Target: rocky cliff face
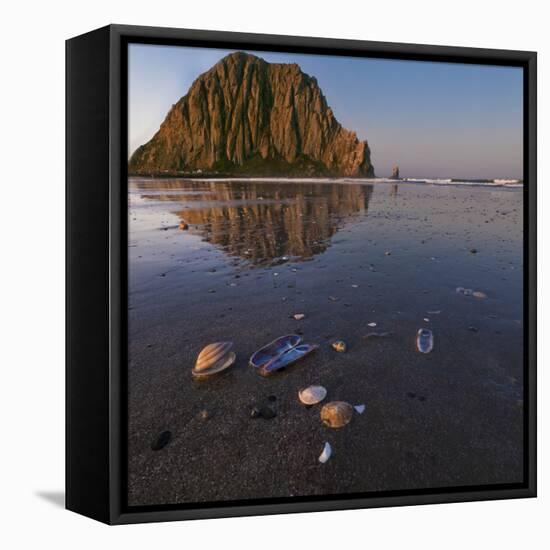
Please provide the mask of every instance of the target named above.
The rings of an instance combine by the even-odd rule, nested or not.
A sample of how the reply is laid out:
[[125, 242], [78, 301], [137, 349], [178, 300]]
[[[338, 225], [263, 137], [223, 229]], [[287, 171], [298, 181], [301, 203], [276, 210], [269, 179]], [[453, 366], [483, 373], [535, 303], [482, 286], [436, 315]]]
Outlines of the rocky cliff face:
[[258, 57], [237, 51], [227, 56], [195, 80], [188, 92], [170, 110], [160, 128], [151, 140], [137, 149], [129, 161], [129, 173], [194, 171], [198, 170], [251, 175], [324, 175], [370, 177], [375, 175], [370, 159], [370, 151], [366, 141], [359, 141], [355, 133], [345, 129], [339, 124], [314, 78], [304, 74], [297, 64], [271, 64]]

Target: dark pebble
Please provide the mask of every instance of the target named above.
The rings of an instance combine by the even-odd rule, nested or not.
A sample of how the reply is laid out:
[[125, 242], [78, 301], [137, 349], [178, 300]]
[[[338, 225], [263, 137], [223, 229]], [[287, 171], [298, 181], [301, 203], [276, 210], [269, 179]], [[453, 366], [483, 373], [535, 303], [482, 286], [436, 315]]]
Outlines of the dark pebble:
[[250, 412], [250, 417], [252, 418], [256, 418], [260, 417], [261, 413], [259, 409], [257, 407], [253, 407]]
[[416, 396], [416, 394], [412, 392], [407, 392], [406, 396], [407, 395], [410, 398], [415, 398]]
[[268, 398], [268, 400], [273, 402], [277, 400], [277, 397], [274, 395], [269, 395]]
[[470, 248], [470, 253], [472, 254], [476, 254], [478, 252], [477, 249], [473, 248], [471, 250]]
[[269, 407], [263, 407], [260, 409], [260, 413], [261, 417], [268, 420], [274, 418], [276, 415], [275, 411]]
[[153, 451], [157, 451], [162, 449], [170, 442], [172, 435], [170, 431], [164, 431], [159, 434], [159, 435], [155, 441], [151, 444], [151, 448]]

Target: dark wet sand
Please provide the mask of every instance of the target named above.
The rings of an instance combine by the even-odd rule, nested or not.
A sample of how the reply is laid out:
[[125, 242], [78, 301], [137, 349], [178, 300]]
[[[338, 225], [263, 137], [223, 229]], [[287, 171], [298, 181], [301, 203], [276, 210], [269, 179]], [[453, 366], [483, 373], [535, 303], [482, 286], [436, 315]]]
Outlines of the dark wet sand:
[[[281, 194], [279, 184], [177, 182], [163, 181], [158, 186], [131, 184], [129, 334], [129, 505], [167, 504], [508, 483], [522, 481], [523, 334], [522, 311], [522, 189], [418, 185], [414, 184], [336, 185], [289, 184]], [[250, 354], [279, 335], [300, 331], [305, 341], [321, 345], [314, 355], [269, 378], [261, 378], [247, 365]], [[329, 429], [320, 423], [320, 405], [305, 409], [297, 400], [298, 389], [316, 382], [328, 388], [328, 399], [367, 405], [364, 413], [340, 430]], [[238, 358], [233, 368], [218, 377], [199, 382], [192, 379], [190, 369], [204, 344], [232, 339]], [[415, 351], [415, 333], [421, 326], [434, 330], [435, 350], [425, 356]], [[250, 418], [250, 409], [257, 404], [268, 404], [278, 415], [270, 420]], [[170, 430], [174, 438], [163, 450], [151, 451], [151, 442], [164, 430]], [[455, 293], [458, 286], [484, 291], [486, 300]], [[325, 441], [332, 445], [333, 455], [324, 466], [317, 462]], [[329, 344], [338, 337], [350, 345], [346, 354], [336, 353]], [[392, 336], [382, 339], [363, 339], [372, 331], [392, 331]], [[188, 232], [176, 228], [182, 218], [192, 225]], [[293, 313], [305, 313], [305, 320], [294, 321]], [[204, 409], [210, 417], [205, 421], [199, 417]]]

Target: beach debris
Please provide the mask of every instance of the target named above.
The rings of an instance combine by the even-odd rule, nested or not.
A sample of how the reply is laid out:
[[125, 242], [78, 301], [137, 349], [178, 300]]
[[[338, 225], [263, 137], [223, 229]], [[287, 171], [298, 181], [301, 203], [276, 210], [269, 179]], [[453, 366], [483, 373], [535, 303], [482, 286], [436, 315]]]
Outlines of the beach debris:
[[323, 464], [327, 462], [330, 458], [332, 453], [332, 449], [330, 443], [326, 442], [325, 442], [322, 453], [321, 454], [318, 459], [319, 462]]
[[249, 363], [252, 367], [256, 368], [262, 376], [268, 376], [274, 372], [280, 370], [304, 357], [318, 348], [319, 345], [301, 344], [302, 340], [301, 336], [294, 334], [280, 337], [254, 353], [251, 357]]
[[205, 409], [199, 412], [196, 417], [199, 420], [204, 422], [208, 420], [210, 417], [210, 416], [209, 412]]
[[195, 366], [192, 370], [193, 376], [197, 378], [204, 378], [220, 372], [228, 368], [234, 364], [237, 355], [231, 351], [233, 344], [232, 342], [218, 342], [216, 343], [207, 345], [199, 354], [196, 361]]
[[385, 251], [385, 255], [388, 256], [392, 255], [391, 254], [391, 251]]
[[361, 405], [355, 405], [354, 408], [355, 409], [357, 413], [361, 414], [365, 411], [365, 407], [366, 408], [364, 404], [359, 404]]
[[305, 318], [305, 314], [301, 313], [297, 313], [292, 316], [295, 320], [301, 320]]
[[302, 338], [298, 335], [294, 334], [290, 334], [278, 338], [274, 340], [254, 353], [250, 358], [249, 363], [252, 367], [260, 368], [267, 364], [268, 362], [293, 348], [302, 342]]
[[478, 252], [477, 249], [473, 248], [471, 250], [470, 248], [470, 253], [472, 254], [476, 254]]
[[269, 420], [277, 416], [276, 412], [270, 407], [266, 405], [256, 405], [251, 408], [250, 413], [250, 418], [261, 418]]
[[331, 345], [334, 350], [338, 352], [343, 353], [347, 351], [347, 345], [344, 341], [340, 340], [335, 340]]
[[472, 295], [474, 291], [471, 288], [457, 287], [456, 290], [457, 293], [462, 294], [466, 296], [470, 296]]
[[471, 289], [472, 288], [457, 287], [455, 292], [462, 294], [466, 296], [472, 296], [476, 298], [481, 299], [487, 298], [487, 294], [484, 293], [484, 292]]
[[393, 334], [390, 332], [370, 332], [363, 336], [364, 339], [377, 338], [385, 338], [390, 336]]
[[425, 354], [430, 353], [433, 349], [434, 345], [434, 341], [433, 334], [431, 330], [424, 328], [420, 328], [417, 333], [416, 343], [418, 351]]
[[305, 357], [317, 349], [319, 346], [315, 344], [301, 344], [276, 357], [260, 368], [259, 373], [263, 376], [268, 376], [279, 370], [280, 370]]
[[151, 449], [154, 451], [158, 451], [164, 448], [171, 440], [172, 436], [171, 432], [167, 430], [160, 433], [156, 439], [155, 439], [151, 445]]
[[305, 405], [313, 405], [318, 403], [324, 400], [327, 394], [327, 389], [320, 385], [312, 385], [299, 391], [298, 396], [301, 403]]
[[336, 302], [340, 299], [334, 296], [330, 296], [328, 297], [329, 301]]
[[424, 322], [429, 322], [429, 318], [423, 318]]
[[352, 419], [354, 408], [349, 403], [342, 401], [334, 401], [326, 404], [322, 407], [320, 415], [323, 423], [330, 428], [339, 428], [348, 424]]
[[277, 416], [275, 411], [271, 408], [267, 406], [266, 406], [259, 408], [259, 416], [264, 419], [268, 420], [276, 417]]
[[181, 221], [178, 227], [180, 231], [181, 230], [184, 231], [189, 229], [189, 225], [186, 222], [182, 221]]
[[371, 327], [376, 327], [377, 325], [377, 323], [376, 322], [375, 322], [368, 323], [368, 326]]

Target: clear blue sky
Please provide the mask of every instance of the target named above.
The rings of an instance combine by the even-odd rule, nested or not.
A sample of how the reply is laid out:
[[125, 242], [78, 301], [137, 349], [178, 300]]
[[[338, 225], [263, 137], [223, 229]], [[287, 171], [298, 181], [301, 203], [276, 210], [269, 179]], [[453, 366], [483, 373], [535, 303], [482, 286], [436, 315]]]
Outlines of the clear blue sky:
[[[522, 178], [523, 120], [522, 68], [389, 60], [250, 51], [269, 62], [298, 63], [304, 72], [315, 77], [340, 123], [346, 128], [356, 131], [360, 139], [367, 139], [371, 150], [371, 158], [378, 176], [390, 175], [392, 164], [399, 164], [402, 177]], [[171, 106], [185, 94], [196, 77], [208, 69], [231, 50], [131, 44], [129, 48], [129, 154], [152, 137]]]

